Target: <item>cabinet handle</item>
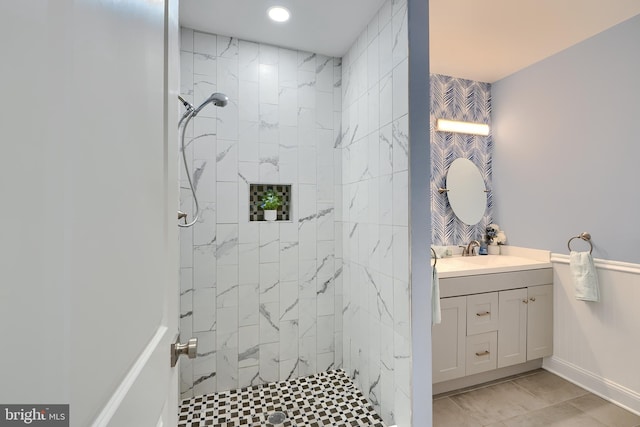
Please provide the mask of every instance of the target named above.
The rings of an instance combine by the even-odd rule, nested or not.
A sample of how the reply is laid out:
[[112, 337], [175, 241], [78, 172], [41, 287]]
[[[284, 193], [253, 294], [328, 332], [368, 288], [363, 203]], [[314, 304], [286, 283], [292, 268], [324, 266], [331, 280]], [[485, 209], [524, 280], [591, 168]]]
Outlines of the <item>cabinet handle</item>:
[[487, 350], [480, 352], [475, 352], [476, 356], [483, 356], [488, 355], [491, 353]]
[[477, 315], [476, 316], [480, 317], [490, 315], [491, 313], [487, 311], [484, 312], [475, 314]]
[[535, 297], [531, 297], [530, 300], [530, 301], [535, 302], [536, 300], [536, 298]]
[[522, 302], [526, 304], [528, 304], [528, 300], [527, 299], [523, 299]]

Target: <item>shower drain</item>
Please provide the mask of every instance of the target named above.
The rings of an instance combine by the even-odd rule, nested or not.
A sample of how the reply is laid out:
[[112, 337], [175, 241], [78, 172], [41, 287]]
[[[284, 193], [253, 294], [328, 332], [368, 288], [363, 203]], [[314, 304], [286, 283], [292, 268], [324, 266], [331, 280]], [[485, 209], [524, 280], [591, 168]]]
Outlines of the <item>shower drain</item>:
[[268, 422], [275, 425], [275, 424], [279, 424], [283, 423], [286, 419], [287, 417], [285, 413], [280, 411], [276, 411], [269, 415], [267, 419]]

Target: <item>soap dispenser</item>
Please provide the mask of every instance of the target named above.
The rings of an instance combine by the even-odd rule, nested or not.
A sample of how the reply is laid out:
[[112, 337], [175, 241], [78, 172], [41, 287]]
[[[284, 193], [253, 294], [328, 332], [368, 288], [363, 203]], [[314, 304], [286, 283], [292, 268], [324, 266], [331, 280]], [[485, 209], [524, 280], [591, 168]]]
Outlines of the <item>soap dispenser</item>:
[[483, 239], [479, 248], [478, 253], [480, 255], [488, 255], [488, 251], [487, 244]]

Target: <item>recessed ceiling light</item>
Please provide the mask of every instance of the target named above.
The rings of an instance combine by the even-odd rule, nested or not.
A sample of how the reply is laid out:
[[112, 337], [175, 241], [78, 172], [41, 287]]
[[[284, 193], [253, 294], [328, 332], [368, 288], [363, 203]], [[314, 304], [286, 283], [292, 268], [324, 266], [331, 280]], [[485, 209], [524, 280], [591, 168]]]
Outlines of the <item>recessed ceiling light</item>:
[[285, 22], [289, 20], [290, 14], [289, 10], [284, 7], [280, 6], [274, 6], [268, 9], [268, 15], [273, 21], [280, 22]]

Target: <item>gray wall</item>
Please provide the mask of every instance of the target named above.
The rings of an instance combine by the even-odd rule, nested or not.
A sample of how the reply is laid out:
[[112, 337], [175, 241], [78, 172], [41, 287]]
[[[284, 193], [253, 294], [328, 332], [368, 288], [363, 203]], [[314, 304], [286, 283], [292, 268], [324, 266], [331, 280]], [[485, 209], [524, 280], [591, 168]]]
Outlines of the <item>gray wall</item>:
[[[640, 36], [640, 15], [493, 84], [494, 186], [495, 219], [508, 234], [510, 244], [567, 253], [567, 239], [583, 231], [592, 233], [595, 257], [628, 262], [640, 262], [640, 232], [635, 228], [640, 215], [640, 166], [640, 138], [636, 125], [640, 118], [640, 56], [637, 49]], [[574, 248], [579, 249], [587, 247], [577, 242]]]

